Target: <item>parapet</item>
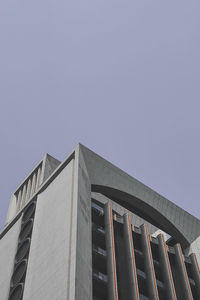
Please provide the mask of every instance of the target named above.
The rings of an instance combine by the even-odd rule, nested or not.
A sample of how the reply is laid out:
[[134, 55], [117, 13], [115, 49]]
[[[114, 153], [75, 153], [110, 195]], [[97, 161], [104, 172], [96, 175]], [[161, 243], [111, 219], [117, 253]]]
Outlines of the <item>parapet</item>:
[[29, 175], [26, 178], [18, 187], [11, 197], [7, 216], [5, 225], [7, 225], [16, 215], [26, 204], [33, 196], [38, 190], [40, 186], [44, 183], [53, 172], [60, 164], [60, 161], [59, 161], [50, 155], [46, 154], [43, 159], [39, 162]]

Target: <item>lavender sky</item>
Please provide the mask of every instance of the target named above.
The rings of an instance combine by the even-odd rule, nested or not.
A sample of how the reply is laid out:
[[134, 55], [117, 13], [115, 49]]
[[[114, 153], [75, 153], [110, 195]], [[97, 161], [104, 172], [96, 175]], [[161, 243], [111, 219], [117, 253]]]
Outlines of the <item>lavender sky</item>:
[[0, 231], [3, 226], [11, 194], [43, 156], [47, 152], [61, 160], [73, 149], [79, 141], [200, 219], [199, 189], [200, 183], [200, 35], [200, 0], [194, 0], [72, 0], [1, 0], [0, 5], [0, 138], [1, 144], [0, 167]]

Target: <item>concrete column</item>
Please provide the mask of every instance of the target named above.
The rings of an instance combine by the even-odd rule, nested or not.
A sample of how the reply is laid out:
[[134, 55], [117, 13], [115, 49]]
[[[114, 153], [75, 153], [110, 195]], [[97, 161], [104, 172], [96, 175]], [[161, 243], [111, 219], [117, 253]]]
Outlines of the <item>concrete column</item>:
[[161, 267], [163, 271], [164, 278], [164, 282], [166, 286], [167, 294], [167, 299], [170, 300], [175, 300], [177, 299], [174, 285], [171, 268], [169, 260], [167, 248], [163, 234], [159, 234], [158, 239], [159, 243], [159, 247], [160, 261]]
[[148, 288], [149, 298], [152, 300], [157, 300], [159, 299], [157, 287], [155, 272], [153, 262], [152, 256], [150, 243], [147, 226], [146, 224], [142, 224], [141, 227], [142, 237], [141, 235], [142, 241], [142, 247], [144, 256], [145, 264], [145, 272], [146, 270]]
[[185, 296], [185, 300], [193, 300], [193, 298], [189, 281], [185, 265], [184, 258], [182, 252], [182, 250], [180, 244], [176, 244], [174, 247], [176, 256], [177, 267], [180, 275], [180, 277], [182, 284], [182, 288], [184, 291]]
[[199, 266], [196, 256], [195, 252], [194, 254], [193, 252], [190, 256], [190, 257], [192, 264], [192, 270], [193, 276], [195, 283], [196, 288], [198, 296], [200, 297], [200, 270]]
[[109, 300], [118, 300], [118, 292], [117, 281], [116, 266], [115, 251], [114, 236], [113, 223], [112, 210], [110, 201], [105, 204], [105, 233], [106, 241], [107, 261], [107, 265], [108, 285], [108, 292]]
[[131, 299], [129, 300], [139, 300], [139, 293], [137, 277], [134, 250], [132, 235], [132, 231], [131, 227], [130, 218], [129, 214], [125, 214], [123, 217], [124, 223], [123, 230], [124, 228], [124, 238], [126, 250], [127, 259], [127, 263], [128, 277], [130, 281], [129, 290], [130, 288]]
[[30, 198], [31, 188], [31, 179], [28, 180], [27, 189], [26, 198], [25, 203], [27, 203]]
[[35, 173], [33, 174], [32, 183], [30, 197], [34, 194], [36, 186], [36, 174]]
[[17, 213], [20, 209], [21, 203], [22, 192], [21, 189], [20, 189], [17, 196]]

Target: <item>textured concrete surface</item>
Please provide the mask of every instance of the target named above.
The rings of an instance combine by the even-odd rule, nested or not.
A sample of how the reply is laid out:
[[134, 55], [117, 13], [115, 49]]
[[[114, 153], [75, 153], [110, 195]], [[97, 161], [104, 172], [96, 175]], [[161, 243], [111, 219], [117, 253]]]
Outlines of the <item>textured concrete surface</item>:
[[76, 300], [92, 300], [92, 248], [91, 225], [91, 186], [83, 158], [81, 152], [78, 152], [76, 156], [78, 161], [78, 190], [77, 223], [77, 238], [76, 269]]
[[44, 160], [44, 164], [43, 173], [41, 177], [41, 181], [44, 182], [53, 172], [60, 164], [61, 162], [56, 159], [50, 155], [48, 154], [46, 154]]
[[36, 300], [40, 299], [45, 300], [66, 300], [67, 292], [68, 265], [70, 241], [70, 216], [72, 201], [73, 166], [74, 162], [73, 159], [48, 187], [45, 191], [38, 196], [31, 242], [31, 247], [29, 257], [23, 300]]

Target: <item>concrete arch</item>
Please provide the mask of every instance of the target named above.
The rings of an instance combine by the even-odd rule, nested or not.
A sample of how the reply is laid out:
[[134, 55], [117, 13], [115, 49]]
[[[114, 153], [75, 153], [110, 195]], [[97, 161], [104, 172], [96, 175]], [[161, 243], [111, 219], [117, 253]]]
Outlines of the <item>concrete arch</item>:
[[162, 213], [143, 201], [142, 199], [139, 199], [127, 193], [110, 187], [92, 184], [92, 192], [100, 193], [119, 204], [140, 217], [157, 227], [169, 234], [175, 238], [175, 240], [179, 241], [182, 245], [185, 248], [189, 246], [189, 242], [184, 236], [176, 227], [173, 223], [166, 218]]
[[154, 225], [162, 229], [174, 237], [177, 241], [181, 243], [184, 248], [188, 247], [200, 234], [200, 220], [193, 216], [170, 201], [126, 173], [87, 148], [83, 145], [79, 145], [79, 166], [81, 165], [82, 172], [88, 177], [92, 188], [92, 191], [99, 192], [110, 198], [144, 218]]

